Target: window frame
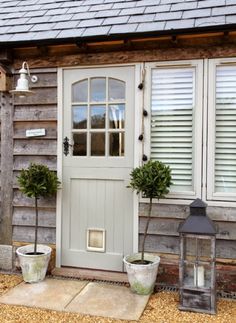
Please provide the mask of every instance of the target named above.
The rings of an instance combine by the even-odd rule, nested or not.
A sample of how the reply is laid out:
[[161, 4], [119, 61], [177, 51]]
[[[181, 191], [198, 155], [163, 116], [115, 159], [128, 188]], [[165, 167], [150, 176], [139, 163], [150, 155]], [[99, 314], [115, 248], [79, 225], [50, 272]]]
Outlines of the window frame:
[[207, 125], [208, 129], [207, 146], [207, 151], [206, 182], [206, 198], [207, 202], [212, 201], [227, 203], [227, 201], [232, 202], [236, 202], [236, 193], [215, 192], [215, 130], [215, 126], [216, 104], [216, 68], [219, 66], [227, 66], [236, 65], [236, 58], [224, 58], [220, 59], [208, 59], [208, 81], [207, 92], [213, 94], [208, 96], [208, 112], [208, 121]]
[[[154, 62], [145, 64], [145, 79], [144, 104], [145, 108], [148, 112], [148, 116], [144, 118], [144, 152], [149, 158], [151, 151], [150, 143], [151, 129], [151, 106], [152, 70], [156, 68], [189, 68], [194, 67], [196, 71], [195, 74], [195, 106], [194, 117], [193, 136], [193, 140], [195, 137], [195, 148], [193, 151], [193, 162], [194, 166], [193, 171], [193, 191], [186, 191], [169, 193], [167, 198], [158, 202], [170, 202], [171, 200], [176, 201], [184, 200], [186, 204], [186, 200], [193, 200], [198, 197], [201, 198], [202, 178], [202, 142], [203, 122], [202, 123], [203, 110], [203, 60], [184, 60], [182, 61]], [[147, 200], [144, 198], [140, 199], [145, 202]]]

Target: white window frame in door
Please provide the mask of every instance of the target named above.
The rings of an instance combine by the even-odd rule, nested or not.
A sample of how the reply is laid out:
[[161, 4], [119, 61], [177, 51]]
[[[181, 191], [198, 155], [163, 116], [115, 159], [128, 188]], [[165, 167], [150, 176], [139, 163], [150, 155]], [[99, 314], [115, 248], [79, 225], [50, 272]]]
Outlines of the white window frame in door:
[[[64, 70], [74, 69], [76, 68], [81, 69], [123, 67], [131, 66], [135, 68], [135, 79], [134, 116], [134, 140], [138, 142], [134, 142], [134, 163], [133, 167], [137, 167], [140, 162], [140, 155], [142, 150], [142, 146], [138, 138], [142, 127], [141, 123], [142, 117], [142, 91], [138, 90], [138, 86], [141, 82], [142, 78], [142, 71], [143, 63], [138, 63], [136, 64], [110, 64], [106, 65], [82, 66], [78, 66], [58, 68], [57, 74], [57, 78], [58, 82], [57, 87], [58, 106], [57, 117], [58, 122], [57, 129], [58, 133], [57, 144], [57, 173], [58, 179], [62, 182], [62, 166], [63, 157], [62, 159], [63, 149], [63, 87], [64, 83], [63, 78], [63, 74]], [[57, 193], [56, 212], [56, 267], [61, 267], [62, 235], [62, 189], [59, 189]], [[139, 198], [135, 192], [133, 194], [133, 253], [138, 252], [139, 221], [138, 213], [139, 207]]]
[[[151, 152], [150, 150], [151, 120], [151, 90], [152, 86], [151, 81], [151, 75], [152, 69], [159, 68], [183, 68], [194, 67], [196, 71], [195, 78], [196, 79], [195, 86], [195, 123], [193, 137], [195, 141], [195, 149], [193, 153], [194, 163], [193, 179], [194, 181], [194, 190], [191, 192], [186, 191], [169, 193], [167, 199], [158, 201], [161, 202], [165, 202], [170, 201], [174, 203], [178, 203], [178, 200], [181, 204], [187, 200], [192, 200], [196, 198], [201, 198], [202, 174], [202, 135], [203, 127], [202, 129], [203, 99], [203, 60], [186, 60], [182, 61], [156, 62], [145, 64], [146, 71], [145, 90], [145, 107], [148, 111], [148, 116], [145, 120], [145, 138], [147, 138], [145, 142], [145, 152], [149, 157]], [[146, 202], [146, 199], [142, 199], [142, 201]]]
[[216, 109], [216, 70], [217, 66], [224, 66], [228, 65], [228, 66], [232, 65], [236, 66], [236, 58], [225, 58], [221, 59], [212, 59], [208, 60], [208, 94], [209, 92], [208, 99], [208, 133], [207, 156], [207, 201], [221, 201], [225, 202], [227, 201], [236, 202], [236, 194], [234, 193], [215, 192], [215, 135], [215, 131], [216, 123], [215, 125]]

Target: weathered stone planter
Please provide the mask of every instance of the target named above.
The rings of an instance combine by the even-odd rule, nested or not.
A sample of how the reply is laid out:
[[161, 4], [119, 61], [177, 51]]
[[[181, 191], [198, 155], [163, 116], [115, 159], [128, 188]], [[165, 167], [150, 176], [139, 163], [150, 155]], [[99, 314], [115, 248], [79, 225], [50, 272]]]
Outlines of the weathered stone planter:
[[52, 249], [48, 246], [42, 245], [37, 245], [37, 252], [42, 253], [42, 254], [33, 255], [26, 254], [28, 253], [32, 253], [34, 249], [34, 245], [26, 245], [28, 246], [24, 246], [17, 249], [16, 252], [19, 258], [21, 268], [24, 281], [30, 283], [38, 282], [44, 280], [49, 262]]
[[131, 287], [131, 291], [138, 294], [143, 295], [147, 295], [152, 293], [155, 285], [158, 268], [160, 261], [160, 257], [148, 253], [144, 254], [144, 259], [153, 262], [146, 265], [147, 264], [142, 265], [138, 264], [132, 264], [132, 262], [141, 258], [141, 252], [133, 255], [127, 256], [123, 259], [126, 269], [128, 275], [128, 279]]

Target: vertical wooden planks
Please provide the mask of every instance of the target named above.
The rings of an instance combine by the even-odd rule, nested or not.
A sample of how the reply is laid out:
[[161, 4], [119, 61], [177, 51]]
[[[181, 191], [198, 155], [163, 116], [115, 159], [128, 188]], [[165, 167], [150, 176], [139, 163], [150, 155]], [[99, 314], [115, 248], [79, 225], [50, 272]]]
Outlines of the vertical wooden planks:
[[[57, 154], [57, 69], [53, 68], [31, 70], [31, 73], [38, 76], [38, 82], [30, 85], [35, 93], [30, 96], [23, 98], [15, 96], [14, 101], [14, 108], [13, 131], [12, 135], [14, 142], [12, 154], [13, 154], [13, 178], [16, 178], [20, 170], [27, 167], [32, 162], [45, 164], [52, 170], [56, 170]], [[35, 214], [32, 202], [19, 192], [17, 181], [14, 181], [13, 212], [13, 240], [19, 242], [33, 242], [33, 234], [32, 236]], [[56, 217], [55, 207], [56, 209], [55, 199], [39, 200], [39, 215], [43, 216], [39, 220], [40, 228], [39, 233], [40, 243], [54, 244], [56, 239], [55, 235]], [[26, 130], [31, 129], [45, 129], [46, 133], [44, 137], [26, 137]]]
[[2, 91], [1, 96], [1, 211], [0, 234], [0, 243], [10, 245], [12, 244], [12, 214], [13, 184], [13, 161], [12, 157], [13, 153], [13, 108], [12, 99], [10, 94], [6, 92], [4, 94]]

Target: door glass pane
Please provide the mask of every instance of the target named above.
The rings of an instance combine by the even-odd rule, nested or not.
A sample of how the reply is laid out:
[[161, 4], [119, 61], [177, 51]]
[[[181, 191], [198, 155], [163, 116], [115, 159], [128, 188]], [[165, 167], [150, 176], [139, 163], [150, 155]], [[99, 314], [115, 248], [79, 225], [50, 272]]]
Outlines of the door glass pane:
[[91, 78], [90, 96], [90, 101], [95, 102], [93, 101], [98, 102], [105, 101], [106, 99], [106, 79], [104, 78], [93, 78], [92, 80]]
[[87, 128], [87, 106], [77, 106], [72, 108], [72, 117], [73, 129], [83, 129]]
[[72, 85], [72, 102], [87, 102], [88, 100], [88, 81], [87, 79], [78, 82]]
[[118, 80], [110, 78], [109, 77], [108, 88], [108, 93], [109, 101], [116, 100], [124, 100], [125, 98], [125, 82]]
[[117, 133], [110, 133], [109, 138], [109, 152], [110, 156], [124, 156], [124, 133], [120, 133], [121, 132]]
[[73, 156], [86, 156], [87, 152], [87, 134], [85, 133], [81, 133], [77, 134], [73, 134], [73, 143], [74, 141], [73, 150]]
[[124, 128], [125, 110], [125, 105], [123, 104], [118, 104], [114, 105], [110, 105], [109, 108], [109, 127], [113, 129], [122, 129]]
[[105, 133], [91, 133], [91, 156], [104, 156], [105, 154]]
[[106, 111], [106, 107], [104, 106], [99, 105], [95, 106], [91, 106], [91, 111], [90, 109], [91, 117], [91, 128], [105, 128]]

